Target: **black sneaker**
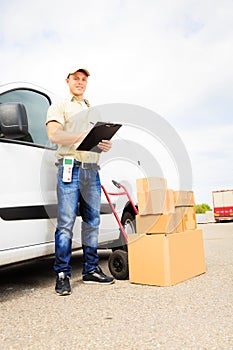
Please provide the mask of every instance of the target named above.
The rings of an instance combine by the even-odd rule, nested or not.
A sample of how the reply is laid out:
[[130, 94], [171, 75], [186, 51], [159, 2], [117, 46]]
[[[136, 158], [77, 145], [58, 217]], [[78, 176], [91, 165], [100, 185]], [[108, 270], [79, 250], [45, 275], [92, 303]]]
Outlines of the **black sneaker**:
[[89, 272], [85, 275], [83, 277], [83, 282], [87, 284], [111, 284], [115, 282], [113, 277], [107, 276], [104, 274], [99, 266], [97, 266], [97, 268], [93, 271]]
[[56, 283], [55, 290], [57, 294], [62, 296], [66, 295], [70, 295], [71, 293], [70, 281], [68, 280], [70, 279], [69, 276], [66, 276], [65, 272], [59, 272], [56, 279]]

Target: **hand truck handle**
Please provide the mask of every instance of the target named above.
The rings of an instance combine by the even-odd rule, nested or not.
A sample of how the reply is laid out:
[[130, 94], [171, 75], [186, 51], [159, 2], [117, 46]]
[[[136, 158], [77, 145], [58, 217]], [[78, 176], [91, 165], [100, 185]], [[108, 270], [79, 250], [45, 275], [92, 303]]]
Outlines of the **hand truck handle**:
[[129, 200], [136, 215], [139, 213], [137, 208], [133, 202], [126, 188], [126, 187], [114, 180], [112, 180], [112, 182], [117, 188], [121, 188], [125, 191], [120, 194], [124, 194], [127, 195], [127, 196]]
[[112, 180], [112, 182], [117, 188], [121, 188], [120, 184], [116, 181], [114, 180]]

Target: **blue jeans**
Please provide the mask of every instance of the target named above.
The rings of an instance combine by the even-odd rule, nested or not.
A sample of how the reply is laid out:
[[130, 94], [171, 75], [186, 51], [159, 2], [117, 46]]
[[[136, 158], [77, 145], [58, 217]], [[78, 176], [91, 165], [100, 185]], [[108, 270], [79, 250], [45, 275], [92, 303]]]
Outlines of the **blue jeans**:
[[72, 243], [73, 229], [79, 205], [80, 214], [82, 218], [82, 229], [81, 236], [82, 240], [83, 256], [82, 260], [83, 266], [82, 274], [85, 275], [86, 273], [94, 270], [98, 264], [99, 258], [97, 253], [100, 218], [101, 186], [99, 175], [97, 167], [92, 169], [84, 169], [74, 166], [72, 176], [72, 181], [69, 183], [62, 182], [63, 166], [58, 166], [57, 182], [58, 212], [57, 225], [55, 235], [55, 258], [54, 269], [56, 273], [62, 272], [66, 272], [67, 276], [71, 276], [71, 268], [70, 261], [72, 250]]

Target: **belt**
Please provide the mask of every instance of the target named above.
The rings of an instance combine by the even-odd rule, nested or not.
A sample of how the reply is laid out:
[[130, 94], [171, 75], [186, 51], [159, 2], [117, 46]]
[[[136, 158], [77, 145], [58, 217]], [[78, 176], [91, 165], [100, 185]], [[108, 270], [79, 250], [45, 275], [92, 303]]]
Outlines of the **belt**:
[[[94, 169], [95, 169], [99, 170], [100, 168], [98, 164], [96, 163], [88, 163], [82, 162], [75, 160], [74, 161], [74, 167], [79, 167], [85, 170]], [[59, 159], [55, 164], [56, 166], [63, 165], [63, 159]]]

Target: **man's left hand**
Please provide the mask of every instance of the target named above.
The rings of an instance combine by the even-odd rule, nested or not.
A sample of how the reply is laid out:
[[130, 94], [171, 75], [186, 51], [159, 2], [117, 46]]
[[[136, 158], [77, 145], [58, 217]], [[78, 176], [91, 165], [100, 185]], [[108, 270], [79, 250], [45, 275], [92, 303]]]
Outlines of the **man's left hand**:
[[98, 146], [103, 152], [107, 152], [111, 149], [112, 145], [112, 142], [108, 140], [101, 140], [103, 141], [99, 142]]

